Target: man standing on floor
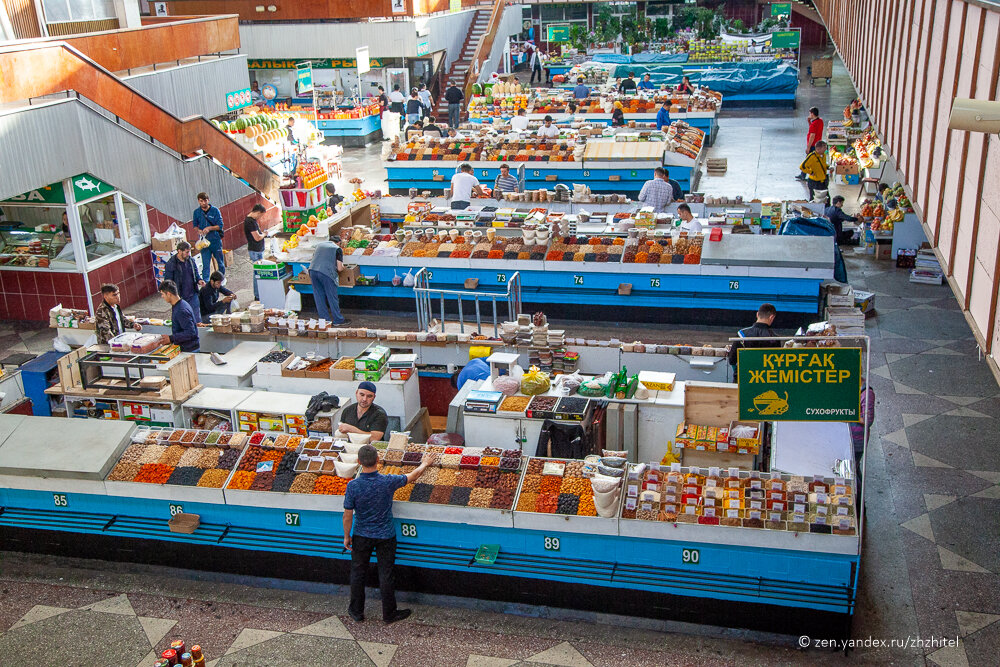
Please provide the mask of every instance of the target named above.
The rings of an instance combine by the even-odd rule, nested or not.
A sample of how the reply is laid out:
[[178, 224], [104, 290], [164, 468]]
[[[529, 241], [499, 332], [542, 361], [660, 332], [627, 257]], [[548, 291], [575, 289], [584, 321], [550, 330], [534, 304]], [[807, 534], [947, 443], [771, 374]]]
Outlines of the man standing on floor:
[[[819, 141], [815, 145], [813, 150], [800, 165], [800, 170], [806, 174], [810, 202], [814, 200], [816, 191], [827, 191], [829, 186], [828, 167], [825, 153], [828, 145], [823, 141]], [[825, 201], [829, 201], [828, 195]]]
[[[243, 223], [249, 258], [252, 263], [263, 259], [264, 242], [265, 236], [261, 230], [259, 224], [259, 218], [266, 210], [264, 206], [260, 204], [255, 204], [247, 215]], [[259, 295], [255, 275], [251, 272], [251, 278], [253, 285], [254, 300], [259, 300]]]
[[672, 186], [667, 180], [667, 175], [665, 169], [657, 166], [654, 170], [654, 178], [645, 182], [638, 196], [638, 200], [648, 206], [652, 207], [655, 213], [660, 213], [665, 212], [668, 205], [676, 199], [674, 190]]
[[360, 475], [348, 483], [345, 493], [343, 523], [345, 549], [351, 551], [351, 565], [350, 580], [351, 594], [348, 612], [352, 619], [359, 623], [364, 621], [365, 592], [365, 579], [373, 550], [377, 556], [383, 621], [388, 624], [405, 619], [412, 613], [410, 609], [397, 609], [394, 588], [394, 564], [397, 542], [393, 523], [392, 506], [394, 492], [409, 483], [415, 482], [434, 459], [436, 455], [425, 453], [419, 466], [407, 475], [384, 475], [378, 472], [377, 450], [371, 445], [363, 445], [358, 452], [358, 461], [362, 468]]
[[464, 210], [470, 207], [472, 196], [483, 197], [483, 191], [480, 182], [474, 175], [472, 166], [468, 163], [462, 163], [459, 167], [458, 171], [454, 174], [451, 180], [451, 191], [452, 189], [451, 209], [456, 210]]
[[458, 86], [453, 84], [445, 91], [445, 99], [448, 104], [448, 121], [449, 127], [457, 129], [460, 123], [461, 109], [461, 104], [464, 99], [464, 94]]
[[132, 329], [138, 332], [143, 328], [134, 319], [125, 317], [120, 306], [120, 294], [118, 286], [114, 284], [104, 284], [101, 289], [103, 299], [95, 312], [95, 325], [98, 344], [107, 344], [112, 338], [123, 333], [126, 328]]
[[732, 342], [728, 355], [728, 361], [733, 370], [734, 382], [738, 377], [738, 349], [753, 348], [779, 347], [781, 343], [777, 340], [744, 340], [748, 339], [765, 339], [776, 335], [771, 327], [776, 317], [777, 312], [775, 306], [769, 303], [764, 303], [758, 308], [755, 324], [738, 331], [739, 341]]
[[211, 272], [211, 258], [215, 257], [219, 272], [225, 275], [225, 262], [223, 253], [222, 236], [224, 225], [220, 210], [211, 205], [209, 195], [203, 191], [197, 195], [199, 207], [193, 213], [193, 224], [201, 233], [205, 240], [209, 241], [209, 246], [201, 251], [202, 265], [202, 280], [207, 281]]
[[343, 270], [343, 252], [340, 246], [341, 238], [337, 236], [332, 236], [329, 241], [320, 242], [317, 246], [308, 270], [316, 306], [320, 318], [339, 326], [348, 322], [340, 312], [338, 292], [339, 272]]
[[187, 302], [179, 297], [176, 283], [170, 280], [164, 280], [159, 287], [159, 292], [162, 299], [171, 306], [171, 320], [172, 334], [161, 336], [165, 344], [177, 344], [183, 352], [200, 352], [200, 341], [197, 326], [196, 314]]
[[164, 281], [170, 281], [174, 284], [178, 296], [183, 300], [188, 303], [194, 315], [196, 322], [201, 320], [200, 311], [199, 289], [205, 285], [205, 281], [198, 278], [196, 263], [191, 256], [191, 245], [186, 241], [182, 241], [177, 244], [176, 253], [166, 262], [164, 272]]
[[543, 54], [539, 48], [535, 48], [530, 57], [530, 64], [531, 76], [529, 81], [529, 85], [533, 84], [537, 75], [540, 83], [544, 83], [546, 79], [542, 69], [543, 59]]
[[[807, 133], [807, 148], [806, 153], [807, 155], [813, 151], [816, 144], [823, 139], [824, 122], [820, 117], [820, 113], [818, 107], [810, 107], [808, 119], [809, 123]], [[806, 175], [800, 172], [798, 180], [806, 180]]]
[[425, 83], [421, 83], [418, 88], [418, 95], [424, 110], [421, 117], [425, 117], [430, 116], [433, 106], [433, 98]]

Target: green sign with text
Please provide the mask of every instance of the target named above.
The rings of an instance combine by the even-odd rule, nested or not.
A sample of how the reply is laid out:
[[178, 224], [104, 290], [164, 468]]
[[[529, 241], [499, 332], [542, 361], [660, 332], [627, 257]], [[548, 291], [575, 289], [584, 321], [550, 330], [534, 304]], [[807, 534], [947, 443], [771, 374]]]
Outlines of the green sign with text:
[[[306, 61], [290, 59], [249, 59], [248, 64], [248, 69], [257, 70], [291, 70], [296, 69], [297, 65]], [[312, 59], [308, 61], [314, 69], [357, 69], [357, 63], [355, 58], [329, 58], [327, 59]], [[370, 58], [370, 64], [372, 68], [379, 68], [384, 66], [380, 58]]]
[[546, 28], [548, 42], [568, 42], [570, 39], [570, 25], [547, 25]]
[[795, 49], [800, 47], [800, 32], [795, 29], [790, 31], [777, 31], [772, 33], [771, 40], [771, 44], [772, 48], [784, 48]]
[[791, 12], [791, 3], [771, 3], [771, 15], [772, 17], [784, 15], [785, 16], [790, 16]]
[[754, 348], [738, 350], [739, 420], [758, 421], [827, 421], [860, 422], [861, 364], [861, 348]]

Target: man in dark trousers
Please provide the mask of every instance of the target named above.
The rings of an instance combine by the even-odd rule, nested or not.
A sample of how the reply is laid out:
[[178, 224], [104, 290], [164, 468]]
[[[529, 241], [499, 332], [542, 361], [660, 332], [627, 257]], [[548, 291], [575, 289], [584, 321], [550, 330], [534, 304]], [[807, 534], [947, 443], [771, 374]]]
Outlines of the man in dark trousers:
[[450, 128], [458, 128], [460, 122], [461, 108], [461, 104], [464, 99], [464, 94], [460, 88], [455, 85], [450, 85], [445, 93], [445, 99], [448, 104], [448, 123]]
[[171, 306], [171, 320], [172, 334], [163, 336], [165, 343], [178, 344], [182, 352], [200, 352], [200, 342], [195, 314], [188, 303], [179, 297], [176, 284], [170, 280], [164, 280], [159, 287], [160, 297]]
[[[807, 141], [807, 145], [806, 156], [813, 151], [816, 144], [823, 139], [824, 125], [824, 121], [821, 119], [818, 107], [810, 107], [808, 118]], [[806, 179], [805, 173], [801, 171], [797, 179], [802, 180]]]
[[188, 303], [195, 317], [195, 321], [200, 321], [200, 304], [198, 290], [205, 285], [205, 281], [199, 279], [196, 266], [194, 260], [191, 256], [191, 246], [186, 240], [178, 243], [176, 253], [165, 263], [164, 280], [173, 282], [180, 298]]
[[732, 343], [728, 354], [728, 361], [733, 369], [734, 379], [738, 378], [738, 350], [745, 348], [759, 348], [780, 346], [780, 340], [743, 340], [747, 339], [756, 339], [773, 337], [777, 334], [771, 328], [777, 313], [775, 306], [769, 303], [764, 303], [758, 309], [755, 324], [738, 331], [738, 335], [741, 340]]
[[350, 589], [351, 593], [348, 614], [357, 623], [364, 622], [365, 580], [372, 552], [377, 556], [383, 621], [388, 624], [405, 619], [412, 613], [410, 609], [397, 609], [394, 590], [394, 563], [397, 543], [392, 513], [393, 494], [396, 490], [416, 481], [435, 458], [434, 454], [425, 454], [419, 466], [407, 475], [384, 475], [378, 472], [377, 450], [371, 445], [363, 445], [357, 453], [362, 473], [347, 484], [344, 500], [343, 529], [345, 550], [351, 551]]
[[223, 276], [217, 271], [210, 276], [210, 281], [200, 289], [199, 296], [202, 322], [208, 324], [212, 314], [230, 314], [232, 303], [236, 295], [230, 290], [222, 286]]
[[830, 220], [835, 229], [835, 236], [837, 244], [845, 243], [853, 237], [852, 231], [845, 232], [843, 226], [845, 222], [856, 222], [857, 218], [843, 212], [843, 205], [846, 199], [842, 196], [838, 195], [831, 200], [831, 205], [825, 208], [823, 216]]
[[225, 275], [225, 261], [223, 253], [223, 245], [222, 236], [224, 225], [221, 213], [218, 208], [211, 205], [209, 195], [203, 191], [197, 195], [198, 207], [193, 214], [193, 224], [202, 234], [205, 240], [209, 241], [209, 246], [200, 251], [203, 265], [203, 279], [207, 280], [211, 270], [211, 259], [215, 257], [219, 271]]

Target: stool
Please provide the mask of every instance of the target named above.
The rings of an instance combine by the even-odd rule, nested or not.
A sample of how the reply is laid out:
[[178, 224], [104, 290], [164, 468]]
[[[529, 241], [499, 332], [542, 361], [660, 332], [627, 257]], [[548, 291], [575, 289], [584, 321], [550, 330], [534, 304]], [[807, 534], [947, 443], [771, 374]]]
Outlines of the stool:
[[860, 180], [861, 186], [857, 198], [859, 201], [865, 194], [872, 194], [867, 192], [866, 186], [869, 184], [873, 184], [877, 190], [880, 179], [881, 178], [867, 177]]

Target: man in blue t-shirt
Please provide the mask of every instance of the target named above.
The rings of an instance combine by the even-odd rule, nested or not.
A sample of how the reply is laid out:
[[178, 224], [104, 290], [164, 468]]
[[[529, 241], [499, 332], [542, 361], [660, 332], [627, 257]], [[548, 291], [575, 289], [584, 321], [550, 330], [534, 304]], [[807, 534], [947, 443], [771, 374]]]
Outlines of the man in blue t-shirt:
[[222, 235], [224, 231], [224, 225], [221, 213], [217, 207], [211, 205], [209, 196], [205, 191], [197, 194], [198, 207], [193, 214], [193, 224], [210, 244], [201, 251], [203, 280], [208, 283], [211, 271], [211, 259], [215, 257], [219, 273], [225, 274], [225, 261], [223, 253], [223, 242]]
[[[345, 548], [353, 553], [350, 577], [351, 595], [348, 612], [353, 620], [360, 623], [364, 620], [365, 580], [372, 551], [376, 553], [379, 575], [379, 587], [382, 600], [383, 621], [388, 624], [407, 618], [412, 612], [408, 609], [396, 609], [393, 572], [396, 547], [396, 538], [392, 514], [393, 495], [396, 490], [416, 481], [435, 458], [434, 454], [425, 454], [419, 466], [406, 475], [383, 475], [378, 472], [377, 450], [372, 445], [365, 445], [358, 450], [358, 461], [362, 467], [361, 475], [348, 483], [345, 494], [343, 523]], [[352, 525], [355, 513], [358, 517], [352, 535]]]

